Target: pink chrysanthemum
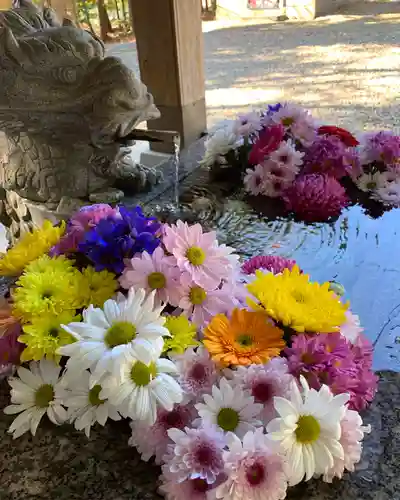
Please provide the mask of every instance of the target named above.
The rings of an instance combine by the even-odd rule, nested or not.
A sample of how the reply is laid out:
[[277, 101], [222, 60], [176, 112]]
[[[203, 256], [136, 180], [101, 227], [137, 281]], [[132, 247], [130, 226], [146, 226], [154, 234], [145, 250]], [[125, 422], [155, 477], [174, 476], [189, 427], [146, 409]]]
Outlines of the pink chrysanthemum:
[[243, 442], [235, 435], [230, 435], [229, 451], [224, 451], [225, 468], [228, 478], [222, 485], [218, 486], [216, 493], [216, 499], [253, 500], [281, 500], [286, 497], [287, 481], [284, 466], [283, 457], [272, 448], [262, 429], [258, 429], [254, 432], [248, 432], [244, 437]]
[[294, 335], [292, 347], [285, 349], [285, 354], [288, 360], [289, 370], [297, 379], [302, 375], [306, 378], [310, 386], [317, 390], [324, 384], [328, 385], [334, 394], [350, 393], [349, 408], [359, 411], [367, 407], [375, 395], [377, 384], [377, 378], [372, 371], [372, 346], [366, 337], [360, 334], [354, 346], [341, 335], [337, 333], [328, 334], [308, 335]]
[[174, 444], [168, 435], [168, 430], [174, 428], [183, 430], [185, 427], [190, 426], [197, 413], [192, 404], [188, 405], [176, 404], [171, 412], [159, 407], [157, 413], [157, 420], [153, 426], [149, 426], [139, 421], [131, 421], [132, 434], [128, 445], [136, 447], [141, 456], [142, 460], [148, 462], [154, 455], [156, 464], [160, 465], [164, 456], [168, 450], [168, 446]]
[[242, 271], [248, 275], [255, 274], [255, 271], [259, 269], [262, 270], [266, 270], [276, 274], [282, 273], [284, 269], [292, 269], [295, 264], [296, 266], [296, 261], [284, 258], [284, 257], [270, 255], [268, 256], [256, 256], [251, 258], [244, 262], [242, 266]]
[[200, 328], [206, 325], [215, 314], [230, 312], [234, 307], [234, 298], [228, 293], [228, 289], [225, 287], [214, 289], [203, 288], [194, 282], [188, 273], [183, 273], [181, 277], [181, 286], [179, 291], [180, 297], [179, 306], [187, 317]]
[[323, 174], [309, 174], [297, 178], [293, 185], [284, 192], [284, 200], [287, 210], [294, 212], [300, 218], [308, 222], [323, 221], [327, 220], [340, 214], [343, 208], [347, 206], [349, 201], [344, 188], [340, 184], [336, 179]]
[[176, 263], [176, 259], [172, 256], [166, 256], [162, 247], [157, 247], [151, 256], [145, 251], [137, 257], [134, 257], [128, 262], [119, 280], [121, 286], [125, 289], [133, 288], [138, 289], [142, 288], [148, 292], [156, 291], [155, 298], [159, 305], [161, 302], [168, 303], [176, 307], [179, 302], [179, 279], [181, 273]]
[[202, 287], [210, 289], [218, 287], [223, 279], [230, 279], [233, 269], [233, 260], [232, 249], [224, 245], [218, 245], [215, 232], [204, 233], [200, 224], [195, 224], [191, 226], [179, 220], [176, 225], [165, 225], [163, 242], [168, 252], [175, 256], [178, 265], [181, 270], [189, 273], [196, 284]]
[[259, 136], [252, 148], [249, 155], [248, 161], [250, 165], [255, 165], [263, 163], [266, 158], [274, 151], [278, 148], [282, 141], [284, 137], [285, 132], [284, 127], [276, 124], [263, 129], [259, 134]]
[[233, 381], [244, 389], [249, 391], [254, 398], [255, 402], [263, 405], [263, 409], [260, 414], [260, 418], [265, 426], [271, 420], [276, 417], [276, 411], [274, 405], [274, 396], [286, 397], [290, 389], [290, 384], [294, 381], [293, 377], [288, 371], [287, 361], [282, 358], [273, 358], [270, 362], [265, 365], [251, 365], [247, 367], [239, 366], [233, 373]]
[[264, 169], [262, 165], [256, 165], [255, 169], [246, 169], [246, 174], [243, 180], [245, 189], [246, 191], [255, 196], [262, 194], [264, 189], [265, 177], [265, 173]]
[[183, 355], [175, 355], [173, 359], [179, 373], [179, 384], [190, 399], [197, 401], [206, 393], [211, 392], [212, 386], [217, 382], [218, 374], [217, 368], [208, 351], [203, 346], [196, 349], [192, 348], [188, 348]]
[[22, 332], [21, 324], [17, 321], [9, 327], [7, 329], [4, 333], [0, 333], [0, 380], [13, 374], [15, 369], [20, 363], [20, 356], [25, 347], [23, 343], [18, 342], [18, 338]]
[[76, 251], [79, 243], [81, 243], [87, 230], [96, 226], [100, 220], [109, 217], [118, 217], [118, 210], [113, 208], [107, 204], [93, 204], [95, 205], [84, 206], [76, 213], [69, 220], [66, 233], [61, 239], [59, 243], [51, 250], [50, 255], [57, 255]]
[[340, 179], [345, 176], [349, 175], [352, 166], [347, 155], [347, 149], [343, 143], [338, 137], [324, 135], [319, 137], [306, 149], [306, 153], [304, 157], [304, 173], [319, 173], [326, 174], [337, 179]]
[[203, 479], [195, 478], [197, 479], [187, 479], [180, 482], [178, 479], [178, 475], [170, 472], [167, 464], [162, 467], [163, 473], [160, 479], [161, 480], [160, 493], [164, 495], [166, 500], [210, 500], [215, 497], [212, 494], [219, 483], [225, 479], [224, 475], [219, 476], [214, 484], [210, 485]]
[[341, 422], [341, 434], [340, 443], [343, 447], [344, 455], [343, 459], [334, 456], [334, 466], [325, 473], [323, 477], [323, 481], [331, 483], [334, 477], [341, 479], [345, 470], [352, 472], [355, 470], [355, 465], [361, 460], [362, 446], [362, 442], [365, 433], [369, 433], [371, 430], [370, 426], [363, 426], [362, 417], [355, 411], [347, 409], [345, 415]]
[[361, 144], [361, 155], [362, 163], [366, 164], [374, 162], [382, 162], [390, 169], [396, 171], [400, 168], [400, 136], [396, 136], [390, 131], [381, 131], [377, 133], [375, 132], [365, 133], [360, 140]]
[[224, 470], [224, 463], [222, 453], [225, 443], [225, 439], [222, 433], [211, 427], [206, 427], [198, 429], [191, 429], [186, 427], [184, 431], [177, 429], [171, 429], [167, 432], [169, 436], [175, 444], [169, 448], [169, 453], [164, 457], [164, 461], [171, 472], [177, 474], [178, 481], [183, 481], [187, 479], [204, 479], [208, 484], [212, 484], [216, 482], [217, 478]]
[[346, 322], [340, 327], [340, 331], [341, 335], [345, 337], [347, 340], [353, 344], [356, 342], [360, 334], [362, 334], [364, 329], [361, 327], [359, 317], [358, 315], [352, 313], [352, 312], [348, 310], [345, 312], [346, 318]]

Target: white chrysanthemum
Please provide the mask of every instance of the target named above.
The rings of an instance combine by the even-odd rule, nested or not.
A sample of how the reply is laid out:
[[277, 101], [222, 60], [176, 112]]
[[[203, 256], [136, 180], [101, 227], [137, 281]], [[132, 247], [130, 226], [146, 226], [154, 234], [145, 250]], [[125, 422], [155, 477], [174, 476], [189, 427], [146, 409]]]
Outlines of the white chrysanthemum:
[[287, 459], [289, 481], [289, 485], [296, 485], [304, 479], [309, 480], [315, 474], [323, 474], [333, 467], [335, 459], [344, 459], [344, 451], [340, 442], [341, 432], [341, 423], [346, 411], [346, 404], [349, 399], [348, 393], [333, 396], [328, 386], [323, 385], [319, 391], [310, 389], [304, 377], [300, 377], [303, 389], [301, 393], [296, 383], [292, 384], [290, 399], [275, 397], [275, 408], [280, 417], [273, 420], [267, 425], [267, 430], [271, 439], [278, 441]]
[[261, 427], [254, 432], [247, 432], [242, 441], [235, 434], [230, 434], [228, 438], [228, 451], [224, 451], [223, 455], [227, 480], [216, 489], [216, 499], [231, 500], [281, 500], [286, 497], [287, 479], [284, 468], [284, 458], [272, 445]]
[[221, 162], [222, 157], [232, 150], [236, 149], [242, 145], [243, 139], [239, 137], [231, 124], [215, 131], [215, 133], [209, 137], [205, 144], [206, 149], [204, 157], [201, 162], [202, 165], [207, 166], [211, 166], [216, 162]]
[[14, 439], [20, 436], [29, 430], [34, 436], [38, 426], [43, 416], [47, 413], [48, 418], [56, 425], [60, 425], [66, 421], [67, 417], [67, 412], [61, 405], [61, 401], [59, 395], [62, 390], [62, 382], [60, 378], [60, 373], [61, 367], [50, 361], [43, 359], [39, 362], [31, 362], [28, 369], [22, 367], [18, 368], [18, 374], [19, 378], [10, 378], [9, 383], [11, 387], [11, 404], [4, 409], [4, 413], [9, 414], [21, 414], [15, 418], [8, 431], [13, 434]]
[[129, 354], [141, 359], [149, 359], [149, 353], [152, 349], [152, 342], [159, 337], [171, 335], [163, 325], [166, 319], [160, 315], [164, 307], [154, 308], [154, 291], [146, 297], [146, 293], [142, 288], [136, 291], [132, 288], [129, 292], [127, 299], [115, 301], [111, 299], [106, 301], [102, 309], [91, 306], [83, 312], [83, 322], [73, 322], [63, 328], [75, 338], [76, 342], [59, 348], [58, 353], [71, 358], [67, 361], [68, 376], [74, 375], [76, 371], [91, 370], [90, 387], [96, 385], [103, 376], [117, 365], [120, 359]]
[[388, 205], [396, 207], [400, 207], [400, 182], [388, 182], [382, 186], [377, 188], [372, 196], [375, 199], [386, 205]]
[[90, 374], [87, 370], [82, 373], [80, 373], [74, 378], [68, 378], [67, 383], [61, 396], [63, 404], [67, 407], [68, 418], [69, 422], [73, 423], [77, 430], [83, 430], [89, 439], [91, 427], [97, 422], [103, 426], [109, 418], [115, 421], [120, 420], [121, 417], [113, 405], [110, 404], [108, 400], [104, 400], [99, 397], [101, 386], [97, 385], [90, 389]]
[[254, 403], [254, 398], [237, 385], [223, 377], [220, 381], [219, 388], [214, 385], [212, 388], [212, 395], [206, 394], [203, 398], [205, 403], [198, 403], [195, 406], [203, 423], [215, 425], [225, 432], [232, 432], [241, 438], [249, 431], [253, 431], [262, 424], [258, 418], [262, 409], [262, 405]]
[[355, 182], [359, 189], [365, 192], [375, 191], [381, 188], [386, 187], [390, 179], [389, 173], [384, 172], [378, 172], [371, 174], [365, 173], [358, 177]]
[[102, 399], [108, 399], [124, 417], [145, 422], [152, 426], [156, 421], [157, 415], [157, 404], [171, 412], [175, 404], [182, 402], [183, 392], [180, 386], [169, 374], [177, 374], [177, 369], [173, 362], [164, 358], [160, 358], [163, 348], [163, 340], [159, 338], [153, 342], [153, 349], [150, 353], [150, 357], [142, 360], [129, 353], [119, 361], [119, 372], [110, 373], [102, 383], [102, 390], [98, 396]]

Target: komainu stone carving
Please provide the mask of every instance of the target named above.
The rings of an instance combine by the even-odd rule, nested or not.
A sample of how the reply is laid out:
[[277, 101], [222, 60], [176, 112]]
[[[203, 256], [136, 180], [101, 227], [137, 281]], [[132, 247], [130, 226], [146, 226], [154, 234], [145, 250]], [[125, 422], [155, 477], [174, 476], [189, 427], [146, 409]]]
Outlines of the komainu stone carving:
[[4, 157], [0, 157], [0, 183], [6, 193], [12, 192], [25, 199], [56, 210], [61, 200], [74, 199], [99, 201], [104, 195], [110, 201], [121, 193], [114, 188], [132, 191], [142, 191], [158, 181], [155, 170], [133, 163], [128, 154], [129, 149], [120, 145], [123, 140], [140, 122], [160, 117], [148, 90], [119, 59], [105, 56], [104, 45], [95, 36], [66, 22], [62, 25], [50, 9], [40, 10], [27, 0], [20, 0], [10, 11], [0, 12], [0, 130], [6, 134], [7, 146]]

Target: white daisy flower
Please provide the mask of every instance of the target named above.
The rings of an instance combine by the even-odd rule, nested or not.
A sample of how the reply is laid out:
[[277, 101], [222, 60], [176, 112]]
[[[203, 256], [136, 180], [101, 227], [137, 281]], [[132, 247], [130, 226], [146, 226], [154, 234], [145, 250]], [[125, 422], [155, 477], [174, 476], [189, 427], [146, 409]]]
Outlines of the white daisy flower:
[[373, 198], [382, 203], [388, 205], [398, 207], [400, 206], [400, 182], [389, 182], [384, 185], [377, 188], [372, 196]]
[[249, 431], [253, 431], [262, 424], [258, 418], [263, 407], [261, 404], [254, 403], [254, 398], [240, 387], [223, 377], [220, 381], [219, 388], [215, 385], [212, 388], [212, 395], [206, 394], [203, 398], [205, 403], [198, 403], [195, 406], [203, 423], [215, 425], [225, 432], [232, 432], [241, 438]]
[[239, 114], [237, 119], [234, 123], [233, 129], [238, 135], [247, 137], [250, 135], [255, 133], [259, 131], [263, 128], [261, 121], [261, 117], [260, 112], [252, 111], [246, 114]]
[[17, 371], [19, 378], [15, 377], [9, 379], [9, 383], [11, 387], [11, 404], [4, 409], [4, 413], [9, 414], [14, 414], [21, 413], [15, 418], [8, 431], [13, 434], [14, 439], [29, 431], [34, 435], [42, 418], [46, 413], [51, 422], [59, 426], [67, 420], [67, 413], [61, 404], [59, 396], [62, 391], [62, 382], [59, 376], [61, 368], [57, 365], [50, 361], [43, 359], [39, 362], [31, 362], [28, 369], [19, 366]]
[[333, 396], [328, 386], [323, 385], [319, 391], [310, 389], [304, 377], [300, 377], [303, 388], [302, 394], [296, 383], [292, 384], [290, 400], [280, 397], [275, 397], [275, 408], [280, 417], [273, 420], [267, 425], [267, 430], [271, 439], [279, 442], [287, 460], [289, 481], [290, 486], [297, 484], [305, 478], [306, 481], [312, 478], [314, 474], [324, 474], [333, 467], [335, 459], [344, 459], [344, 451], [340, 442], [341, 432], [341, 422], [346, 412], [346, 404], [350, 398], [348, 394]]
[[103, 400], [99, 396], [102, 387], [98, 384], [90, 389], [90, 373], [87, 371], [78, 374], [74, 379], [67, 379], [67, 384], [62, 395], [63, 404], [67, 407], [68, 420], [73, 424], [78, 431], [83, 430], [89, 439], [91, 427], [97, 422], [103, 426], [109, 418], [115, 421], [120, 420], [121, 417], [113, 405], [111, 405], [107, 399]]
[[91, 306], [83, 312], [83, 322], [75, 322], [62, 327], [75, 338], [76, 342], [59, 348], [58, 353], [70, 357], [67, 363], [67, 377], [74, 376], [75, 372], [81, 372], [87, 369], [91, 370], [90, 387], [95, 386], [105, 374], [118, 364], [118, 360], [129, 354], [141, 359], [150, 359], [150, 353], [154, 339], [170, 335], [168, 331], [164, 326], [165, 318], [160, 315], [164, 307], [154, 308], [154, 291], [147, 296], [145, 290], [141, 289], [136, 291], [132, 288], [129, 292], [127, 299], [107, 300], [102, 309]]
[[231, 123], [230, 125], [217, 129], [208, 139], [205, 144], [206, 149], [204, 157], [201, 162], [202, 165], [210, 167], [214, 165], [214, 163], [219, 162], [221, 163], [221, 160], [229, 151], [234, 150], [241, 146], [243, 142], [243, 138], [239, 137]]
[[150, 359], [137, 359], [132, 353], [128, 353], [125, 357], [120, 359], [119, 373], [109, 374], [102, 383], [102, 390], [98, 396], [102, 399], [108, 399], [124, 417], [128, 417], [134, 420], [143, 421], [153, 426], [157, 417], [157, 404], [171, 412], [175, 404], [182, 402], [183, 392], [178, 383], [169, 374], [177, 374], [177, 368], [173, 362], [164, 358], [160, 358], [163, 348], [163, 341], [160, 337], [154, 341], [154, 348], [150, 355]]
[[364, 192], [375, 191], [386, 186], [390, 180], [389, 174], [385, 172], [381, 173], [382, 172], [377, 172], [373, 174], [365, 173], [358, 177], [355, 181], [356, 184], [359, 189]]

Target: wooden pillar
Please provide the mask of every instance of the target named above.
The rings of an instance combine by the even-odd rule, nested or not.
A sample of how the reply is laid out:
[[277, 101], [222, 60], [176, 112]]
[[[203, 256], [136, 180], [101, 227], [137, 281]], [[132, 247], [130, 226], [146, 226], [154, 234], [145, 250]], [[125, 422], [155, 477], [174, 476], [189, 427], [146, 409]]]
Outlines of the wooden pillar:
[[11, 8], [12, 0], [0, 0], [0, 10], [7, 10]]
[[[199, 0], [131, 0], [130, 4], [137, 44], [141, 79], [149, 88], [161, 113], [161, 118], [150, 122], [149, 127], [164, 130], [175, 130], [180, 133], [183, 145], [187, 145], [196, 140], [206, 129], [206, 117], [202, 27], [201, 22], [201, 4]], [[154, 145], [151, 149], [170, 152], [171, 146], [166, 149], [164, 145]]]

